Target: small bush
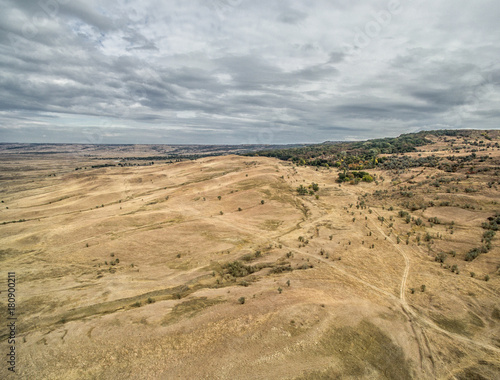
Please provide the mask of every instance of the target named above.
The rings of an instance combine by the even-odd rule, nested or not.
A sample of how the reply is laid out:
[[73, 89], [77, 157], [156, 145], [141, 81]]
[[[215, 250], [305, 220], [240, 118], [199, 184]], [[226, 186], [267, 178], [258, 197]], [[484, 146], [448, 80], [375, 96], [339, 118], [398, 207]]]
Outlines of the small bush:
[[245, 265], [238, 261], [233, 261], [235, 262], [228, 263], [223, 266], [223, 269], [225, 269], [227, 273], [234, 277], [244, 277], [248, 275], [253, 273], [256, 269], [252, 266], [249, 266]]
[[409, 215], [408, 212], [402, 210], [398, 212], [398, 215], [402, 218], [404, 218]]
[[300, 185], [296, 190], [299, 195], [304, 195], [308, 194], [308, 192], [307, 188], [302, 185]]
[[238, 301], [240, 304], [244, 304], [245, 302], [245, 297], [240, 297], [238, 300]]
[[441, 252], [437, 254], [435, 258], [435, 261], [442, 263], [444, 263], [447, 257], [447, 254], [445, 252]]
[[480, 249], [476, 248], [475, 248], [473, 249], [472, 249], [468, 252], [467, 253], [465, 257], [465, 261], [472, 261], [477, 258], [480, 254]]

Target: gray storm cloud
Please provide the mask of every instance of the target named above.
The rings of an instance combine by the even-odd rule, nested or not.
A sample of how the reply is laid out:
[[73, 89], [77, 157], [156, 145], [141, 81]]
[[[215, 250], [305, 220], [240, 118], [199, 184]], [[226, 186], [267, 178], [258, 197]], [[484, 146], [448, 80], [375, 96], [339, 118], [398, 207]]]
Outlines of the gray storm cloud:
[[100, 134], [100, 143], [289, 143], [389, 136], [425, 129], [450, 128], [476, 128], [491, 129], [500, 127], [500, 62], [499, 35], [500, 3], [493, 1], [440, 0], [431, 2], [420, 0], [352, 1], [251, 1], [247, 0], [145, 1], [44, 0], [31, 2], [0, 0], [0, 142], [88, 142], [89, 131]]

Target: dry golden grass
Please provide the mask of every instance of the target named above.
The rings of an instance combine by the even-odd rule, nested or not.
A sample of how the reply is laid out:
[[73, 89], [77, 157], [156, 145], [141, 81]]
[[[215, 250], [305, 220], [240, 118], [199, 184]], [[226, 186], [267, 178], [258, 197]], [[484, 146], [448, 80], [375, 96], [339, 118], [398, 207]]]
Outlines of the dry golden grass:
[[[1, 151], [3, 182], [0, 195], [1, 284], [5, 285], [7, 271], [16, 271], [19, 315], [18, 376], [24, 379], [95, 379], [110, 378], [174, 379], [407, 379], [498, 378], [500, 371], [499, 238], [493, 239], [493, 249], [470, 263], [463, 260], [466, 251], [481, 244], [482, 223], [496, 211], [499, 194], [496, 188], [486, 188], [486, 174], [460, 180], [459, 193], [431, 187], [432, 176], [454, 176], [432, 168], [416, 168], [401, 172], [373, 171], [385, 181], [355, 186], [337, 184], [335, 170], [298, 167], [269, 158], [228, 156], [146, 166], [90, 168], [91, 164], [106, 162], [77, 154], [46, 160], [35, 155], [13, 156]], [[395, 190], [394, 182], [422, 182], [415, 191], [418, 202], [434, 201], [436, 206], [410, 212], [414, 218], [421, 218], [426, 226], [418, 226], [397, 216], [404, 198], [372, 195], [377, 190]], [[314, 182], [320, 184], [319, 197], [298, 195], [294, 188]], [[443, 138], [436, 138], [435, 144], [425, 148], [449, 154]], [[442, 266], [433, 259], [439, 251], [452, 252]], [[442, 222], [431, 227], [427, 219], [437, 216]], [[471, 185], [480, 191], [470, 194], [461, 190]], [[140, 147], [138, 155], [147, 155], [147, 147]], [[423, 240], [428, 231], [433, 237], [430, 243]], [[475, 209], [461, 207], [466, 203], [475, 204]], [[368, 207], [355, 207], [363, 199]], [[449, 270], [457, 264], [459, 275]], [[446, 199], [452, 206], [438, 206]], [[7, 349], [2, 335], [2, 353]], [[5, 298], [0, 305], [5, 310]]]

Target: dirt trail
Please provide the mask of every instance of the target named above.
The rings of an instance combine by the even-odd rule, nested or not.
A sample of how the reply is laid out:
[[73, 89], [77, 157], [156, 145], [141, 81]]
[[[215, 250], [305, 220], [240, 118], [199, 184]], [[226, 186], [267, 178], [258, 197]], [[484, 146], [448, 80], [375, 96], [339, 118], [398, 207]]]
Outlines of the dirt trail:
[[[417, 314], [415, 310], [408, 305], [405, 295], [406, 282], [410, 271], [410, 261], [407, 254], [403, 248], [386, 235], [377, 222], [371, 216], [371, 220], [380, 233], [391, 243], [404, 258], [405, 262], [405, 268], [401, 283], [400, 296], [402, 305], [411, 316], [421, 323], [454, 339], [456, 339], [466, 343], [471, 343], [485, 349], [500, 353], [500, 349], [492, 345], [474, 340], [455, 333], [450, 332], [439, 327], [431, 320], [422, 315]], [[373, 214], [378, 215], [375, 210]]]
[[[427, 337], [423, 328], [420, 324], [415, 325], [414, 320], [419, 317], [410, 307], [407, 302], [405, 293], [406, 285], [410, 270], [411, 263], [409, 258], [405, 251], [387, 235], [385, 233], [379, 225], [378, 220], [374, 220], [374, 216], [370, 215], [369, 219], [382, 236], [400, 253], [404, 260], [405, 264], [400, 286], [400, 294], [399, 298], [403, 312], [407, 316], [419, 348], [420, 362], [422, 372], [427, 373], [431, 373], [435, 377], [435, 363], [431, 348]], [[377, 217], [379, 216], [377, 212], [373, 212]]]
[[[395, 242], [386, 234], [382, 228], [378, 218], [381, 215], [374, 209], [368, 216], [369, 220], [381, 235], [385, 239], [399, 252], [405, 263], [400, 285], [400, 294], [399, 299], [403, 313], [407, 316], [419, 347], [421, 371], [423, 373], [431, 374], [435, 379], [436, 373], [436, 369], [435, 362], [429, 340], [425, 332], [427, 327], [451, 338], [465, 343], [472, 344], [486, 350], [492, 351], [496, 353], [500, 353], [500, 349], [492, 345], [474, 340], [458, 334], [445, 330], [438, 326], [431, 320], [425, 316], [419, 314], [407, 303], [406, 296], [406, 286], [411, 267], [411, 261], [405, 249]], [[348, 193], [357, 197], [361, 194], [359, 189], [343, 189]], [[382, 222], [382, 225], [386, 224], [388, 227], [388, 222]], [[371, 289], [375, 287], [370, 284]]]

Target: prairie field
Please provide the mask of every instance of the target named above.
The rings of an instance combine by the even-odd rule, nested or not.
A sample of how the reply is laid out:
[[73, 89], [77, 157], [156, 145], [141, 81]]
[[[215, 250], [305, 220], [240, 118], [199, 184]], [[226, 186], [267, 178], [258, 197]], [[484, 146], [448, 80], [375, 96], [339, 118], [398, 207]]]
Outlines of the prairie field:
[[[387, 166], [367, 170], [375, 181], [339, 182], [337, 168], [300, 165], [270, 157], [228, 155], [204, 157], [193, 160], [139, 159], [154, 155], [147, 146], [92, 150], [67, 145], [54, 147], [0, 145], [0, 284], [6, 289], [8, 272], [16, 272], [17, 376], [23, 379], [455, 379], [500, 379], [500, 241], [495, 235], [500, 199], [500, 164], [499, 135], [490, 134], [491, 143], [477, 143], [481, 137], [431, 137], [431, 143], [395, 157], [401, 161], [432, 156], [440, 162], [471, 156], [454, 170], [447, 171], [431, 165]], [[7, 332], [2, 328], [1, 351], [8, 353]], [[7, 311], [7, 298], [1, 292], [0, 308]], [[2, 367], [2, 378], [15, 378]], [[302, 195], [296, 190], [302, 184], [308, 191]]]

